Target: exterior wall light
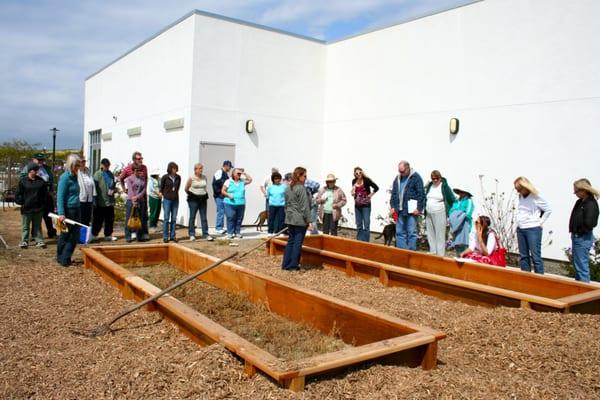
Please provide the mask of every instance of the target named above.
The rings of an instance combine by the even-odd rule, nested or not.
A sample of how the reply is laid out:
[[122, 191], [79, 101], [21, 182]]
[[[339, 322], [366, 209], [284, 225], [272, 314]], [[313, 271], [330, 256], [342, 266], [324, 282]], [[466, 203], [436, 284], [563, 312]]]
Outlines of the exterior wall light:
[[245, 128], [247, 133], [250, 134], [254, 132], [255, 130], [255, 125], [254, 120], [247, 120], [246, 123], [246, 128]]
[[449, 131], [450, 133], [455, 135], [458, 133], [459, 129], [459, 120], [456, 118], [451, 118], [450, 121], [449, 127]]

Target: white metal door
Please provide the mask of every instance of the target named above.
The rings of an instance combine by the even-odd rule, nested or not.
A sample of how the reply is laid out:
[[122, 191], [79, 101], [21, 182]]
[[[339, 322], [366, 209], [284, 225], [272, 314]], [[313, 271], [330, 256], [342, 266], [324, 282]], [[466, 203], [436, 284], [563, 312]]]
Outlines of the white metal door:
[[204, 173], [207, 177], [210, 186], [209, 190], [210, 196], [207, 207], [207, 215], [209, 227], [214, 228], [216, 216], [216, 208], [214, 200], [214, 195], [212, 189], [212, 179], [216, 171], [222, 168], [223, 161], [228, 160], [232, 162], [235, 166], [235, 144], [220, 143], [200, 142], [200, 149], [199, 160], [204, 166]]

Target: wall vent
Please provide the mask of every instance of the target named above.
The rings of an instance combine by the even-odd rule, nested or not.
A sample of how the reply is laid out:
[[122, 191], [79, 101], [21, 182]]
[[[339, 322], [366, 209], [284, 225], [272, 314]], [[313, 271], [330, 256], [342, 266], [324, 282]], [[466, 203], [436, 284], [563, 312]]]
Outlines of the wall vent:
[[111, 141], [112, 139], [112, 132], [104, 132], [106, 133], [102, 133], [101, 136], [103, 141]]
[[179, 119], [174, 119], [166, 121], [164, 121], [164, 128], [166, 131], [170, 131], [174, 130], [181, 129], [184, 127], [184, 118], [177, 118]]
[[141, 127], [140, 125], [139, 127], [137, 127], [131, 128], [127, 130], [127, 135], [130, 137], [140, 136], [142, 132]]

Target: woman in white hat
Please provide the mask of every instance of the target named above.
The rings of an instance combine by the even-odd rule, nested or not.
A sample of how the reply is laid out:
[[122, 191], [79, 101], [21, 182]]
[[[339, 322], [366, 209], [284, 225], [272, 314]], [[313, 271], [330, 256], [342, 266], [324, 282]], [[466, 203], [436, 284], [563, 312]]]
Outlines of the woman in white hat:
[[550, 215], [552, 211], [547, 201], [540, 196], [537, 190], [531, 182], [526, 178], [522, 176], [515, 179], [514, 184], [515, 189], [519, 194], [517, 216], [517, 236], [520, 258], [520, 267], [522, 271], [531, 272], [531, 264], [533, 263], [535, 273], [544, 274], [544, 266], [541, 254], [541, 249], [543, 225]]
[[589, 253], [594, 241], [593, 234], [593, 228], [597, 225], [599, 213], [597, 198], [600, 197], [600, 192], [592, 187], [588, 179], [583, 178], [574, 182], [574, 193], [578, 199], [575, 204], [570, 217], [569, 225], [572, 241], [572, 255], [575, 272], [575, 278], [577, 281], [590, 282], [589, 257]]
[[320, 189], [317, 195], [316, 202], [319, 206], [319, 214], [323, 224], [323, 233], [337, 236], [338, 223], [342, 215], [342, 208], [347, 202], [346, 197], [342, 189], [336, 185], [337, 179], [334, 174], [328, 174], [326, 180], [326, 186]]

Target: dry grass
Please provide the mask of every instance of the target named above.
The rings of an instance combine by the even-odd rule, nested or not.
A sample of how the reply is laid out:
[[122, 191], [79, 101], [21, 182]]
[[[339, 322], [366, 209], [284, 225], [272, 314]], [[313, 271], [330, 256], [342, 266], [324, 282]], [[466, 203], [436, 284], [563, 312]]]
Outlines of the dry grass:
[[[330, 335], [326, 335], [307, 325], [291, 321], [271, 312], [262, 304], [254, 304], [241, 294], [229, 293], [204, 282], [197, 280], [174, 290], [171, 295], [230, 330], [279, 358], [290, 361], [339, 350], [349, 346], [335, 335], [335, 331]], [[135, 273], [156, 286], [162, 289], [185, 277], [186, 274], [172, 266], [164, 264], [159, 265], [131, 268]]]

